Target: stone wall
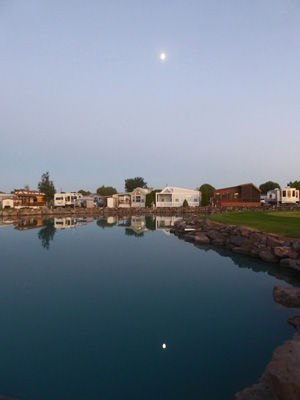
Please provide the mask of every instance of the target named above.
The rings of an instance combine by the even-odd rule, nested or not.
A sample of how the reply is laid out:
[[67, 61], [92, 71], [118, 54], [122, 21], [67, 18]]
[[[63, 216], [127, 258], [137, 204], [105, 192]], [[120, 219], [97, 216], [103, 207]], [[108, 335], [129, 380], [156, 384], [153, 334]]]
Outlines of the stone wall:
[[300, 211], [300, 206], [282, 206], [278, 207], [272, 206], [266, 206], [264, 207], [184, 207], [143, 208], [139, 209], [135, 208], [94, 208], [90, 209], [77, 207], [78, 208], [61, 208], [49, 209], [46, 207], [38, 209], [10, 209], [0, 210], [0, 218], [18, 217], [27, 216], [39, 216], [47, 218], [54, 216], [81, 215], [79, 216], [88, 215], [103, 217], [117, 215], [122, 215], [126, 216], [135, 215], [155, 215], [178, 216], [187, 216], [190, 218], [227, 212], [248, 211], [253, 211], [260, 212], [258, 211], [282, 210], [282, 211], [287, 210]]

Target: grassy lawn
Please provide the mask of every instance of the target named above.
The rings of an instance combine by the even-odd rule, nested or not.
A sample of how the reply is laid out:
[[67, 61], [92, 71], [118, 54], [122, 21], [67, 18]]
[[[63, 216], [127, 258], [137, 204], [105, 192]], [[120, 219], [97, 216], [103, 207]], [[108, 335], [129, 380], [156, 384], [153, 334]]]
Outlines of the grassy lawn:
[[214, 221], [226, 224], [236, 225], [240, 225], [256, 229], [262, 231], [275, 234], [292, 238], [300, 238], [300, 212], [278, 211], [279, 212], [269, 211], [248, 211], [244, 212], [232, 212], [210, 215], [202, 218], [207, 218]]

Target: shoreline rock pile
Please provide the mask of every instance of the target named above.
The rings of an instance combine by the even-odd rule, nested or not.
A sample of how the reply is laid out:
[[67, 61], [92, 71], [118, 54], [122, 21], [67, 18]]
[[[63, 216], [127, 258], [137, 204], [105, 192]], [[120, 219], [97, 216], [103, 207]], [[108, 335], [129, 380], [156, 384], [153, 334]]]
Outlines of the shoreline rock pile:
[[174, 228], [171, 229], [171, 233], [195, 244], [211, 244], [217, 246], [223, 246], [231, 250], [236, 253], [248, 255], [253, 257], [257, 257], [267, 262], [274, 263], [278, 263], [283, 267], [290, 268], [300, 272], [300, 239], [288, 239], [275, 235], [269, 234], [241, 226], [227, 225], [208, 220], [207, 218], [202, 220], [181, 220], [176, 222]]
[[[296, 332], [291, 340], [287, 341], [273, 352], [272, 358], [258, 383], [240, 392], [235, 395], [236, 400], [300, 400], [300, 316], [296, 316], [286, 321], [295, 328]], [[287, 307], [300, 308], [300, 288], [289, 288], [275, 286], [273, 293], [274, 301]]]

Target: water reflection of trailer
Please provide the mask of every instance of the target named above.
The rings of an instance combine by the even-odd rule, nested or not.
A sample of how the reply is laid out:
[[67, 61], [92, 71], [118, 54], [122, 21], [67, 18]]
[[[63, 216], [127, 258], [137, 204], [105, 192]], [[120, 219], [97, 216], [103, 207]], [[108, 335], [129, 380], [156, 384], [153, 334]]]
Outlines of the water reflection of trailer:
[[75, 202], [80, 198], [82, 197], [82, 194], [74, 192], [69, 192], [71, 193], [56, 193], [54, 196], [54, 206], [57, 207], [74, 207]]
[[182, 219], [182, 217], [170, 216], [171, 217], [165, 216], [156, 216], [156, 230], [160, 230], [164, 232], [164, 233], [168, 235], [170, 234], [170, 229], [175, 226], [174, 225], [176, 221]]
[[55, 216], [54, 221], [54, 227], [58, 229], [73, 228], [78, 226], [81, 225], [78, 221], [77, 218], [69, 217], [56, 218]]

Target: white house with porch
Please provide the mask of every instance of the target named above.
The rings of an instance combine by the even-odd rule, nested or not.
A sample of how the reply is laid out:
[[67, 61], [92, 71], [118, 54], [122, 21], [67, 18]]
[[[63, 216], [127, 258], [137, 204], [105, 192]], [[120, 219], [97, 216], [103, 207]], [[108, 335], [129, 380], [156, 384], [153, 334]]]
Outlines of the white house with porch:
[[131, 207], [140, 208], [146, 207], [145, 206], [147, 193], [148, 195], [152, 190], [153, 189], [144, 188], [140, 188], [138, 187], [131, 192]]
[[121, 193], [115, 194], [111, 197], [115, 200], [110, 203], [108, 201], [108, 207], [129, 208], [141, 208], [145, 207], [146, 199], [146, 195], [152, 191], [152, 189], [144, 188], [140, 188], [138, 187], [131, 192]]
[[179, 207], [183, 206], [184, 200], [187, 200], [189, 206], [196, 207], [200, 205], [201, 201], [201, 191], [166, 186], [161, 192], [156, 193], [156, 207]]

